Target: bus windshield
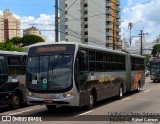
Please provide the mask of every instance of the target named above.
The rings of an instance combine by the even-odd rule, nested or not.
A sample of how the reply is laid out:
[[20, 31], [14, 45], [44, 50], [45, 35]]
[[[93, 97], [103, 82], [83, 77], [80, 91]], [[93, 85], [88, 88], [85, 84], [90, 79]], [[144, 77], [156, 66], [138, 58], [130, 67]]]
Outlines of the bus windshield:
[[156, 74], [160, 75], [160, 62], [152, 62], [151, 67], [152, 75], [153, 73]]
[[28, 58], [28, 85], [27, 85], [29, 89], [40, 91], [54, 91], [63, 90], [67, 88], [71, 87], [72, 83], [72, 77], [73, 59], [73, 55], [71, 54], [53, 54], [49, 56], [48, 55], [31, 57]]

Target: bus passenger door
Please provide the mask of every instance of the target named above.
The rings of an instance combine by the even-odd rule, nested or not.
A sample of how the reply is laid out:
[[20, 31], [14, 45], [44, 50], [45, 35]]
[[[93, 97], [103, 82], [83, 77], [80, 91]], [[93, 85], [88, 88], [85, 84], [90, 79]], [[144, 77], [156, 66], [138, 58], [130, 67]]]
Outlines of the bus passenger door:
[[126, 56], [126, 81], [127, 91], [131, 91], [131, 67], [132, 69], [131, 64], [131, 56], [132, 55], [128, 54]]
[[88, 55], [86, 50], [79, 50], [77, 56], [76, 60], [77, 66], [77, 71], [78, 73], [76, 78], [77, 80], [77, 87], [79, 88], [77, 88], [79, 92], [80, 102], [79, 101], [80, 106], [83, 106], [88, 104], [89, 93], [90, 93], [88, 89], [87, 91], [88, 85], [88, 83], [87, 82], [89, 73], [88, 72]]

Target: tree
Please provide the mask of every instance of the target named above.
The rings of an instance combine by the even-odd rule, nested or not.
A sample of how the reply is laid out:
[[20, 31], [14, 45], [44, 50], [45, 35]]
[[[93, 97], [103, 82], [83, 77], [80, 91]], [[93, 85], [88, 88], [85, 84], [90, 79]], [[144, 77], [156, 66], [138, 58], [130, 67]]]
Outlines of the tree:
[[152, 53], [150, 53], [154, 56], [157, 56], [160, 52], [160, 44], [157, 44], [153, 46]]
[[14, 44], [15, 45], [20, 47], [22, 42], [22, 38], [20, 37], [13, 37], [13, 38], [7, 41], [7, 43], [10, 42]]
[[23, 48], [19, 47], [15, 47], [15, 45], [13, 43], [9, 42], [5, 43], [0, 43], [0, 50], [11, 51], [15, 51], [22, 52], [23, 50]]
[[148, 69], [150, 66], [150, 55], [145, 55], [145, 60], [146, 64], [145, 64]]
[[27, 34], [28, 35], [23, 36], [22, 39], [21, 44], [22, 42], [22, 47], [34, 44], [40, 42], [44, 42], [44, 39], [41, 37], [40, 36]]

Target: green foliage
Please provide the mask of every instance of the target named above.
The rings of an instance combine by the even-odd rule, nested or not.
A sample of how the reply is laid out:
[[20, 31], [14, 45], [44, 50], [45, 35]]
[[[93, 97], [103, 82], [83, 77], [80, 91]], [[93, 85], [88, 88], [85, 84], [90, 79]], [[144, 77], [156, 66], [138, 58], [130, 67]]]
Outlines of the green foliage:
[[28, 35], [30, 34], [23, 36], [22, 38], [20, 37], [15, 37], [7, 41], [6, 43], [0, 42], [0, 50], [13, 51], [19, 51], [19, 52], [23, 51], [23, 48], [22, 47], [34, 44], [40, 42], [44, 42], [44, 39], [42, 37], [35, 35]]
[[22, 42], [22, 38], [20, 37], [13, 37], [13, 38], [7, 41], [7, 42], [11, 42], [12, 43], [15, 45], [20, 47]]
[[145, 57], [146, 67], [149, 68], [150, 66], [150, 55], [145, 55]]
[[23, 50], [24, 49], [20, 47], [16, 47], [13, 43], [9, 42], [5, 43], [1, 42], [0, 45], [0, 50], [11, 51], [15, 51], [22, 52]]
[[22, 39], [21, 44], [22, 42], [22, 47], [34, 44], [40, 42], [44, 42], [44, 39], [42, 37], [35, 35], [28, 35], [30, 34], [23, 36]]
[[156, 56], [159, 52], [160, 54], [160, 44], [156, 44], [158, 45], [154, 45], [152, 51], [151, 55], [152, 54], [154, 56]]

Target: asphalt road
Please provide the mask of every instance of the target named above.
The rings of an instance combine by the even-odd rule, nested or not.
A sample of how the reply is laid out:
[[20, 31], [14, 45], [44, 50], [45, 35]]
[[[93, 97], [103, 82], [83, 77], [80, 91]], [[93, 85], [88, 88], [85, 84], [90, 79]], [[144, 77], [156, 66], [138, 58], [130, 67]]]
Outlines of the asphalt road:
[[[160, 116], [160, 83], [154, 83], [148, 78], [146, 78], [146, 83], [139, 93], [132, 92], [128, 94], [125, 94], [123, 99], [119, 100], [116, 100], [113, 96], [113, 98], [108, 99], [98, 102], [94, 109], [89, 111], [87, 111], [83, 108], [73, 107], [60, 107], [56, 109], [56, 110], [52, 112], [48, 111], [44, 105], [29, 106], [29, 107], [22, 108], [15, 110], [11, 110], [7, 108], [1, 109], [1, 111], [0, 115], [10, 115], [14, 116], [14, 115], [40, 117], [42, 117], [43, 122], [23, 122], [29, 124], [34, 123], [61, 124], [82, 123], [93, 123], [91, 124], [98, 123], [105, 123], [103, 124], [110, 123], [115, 123], [113, 122], [109, 122], [105, 120], [105, 117], [110, 114], [123, 114], [127, 115], [143, 114], [143, 115], [148, 113], [149, 114], [153, 113], [154, 114], [159, 113]], [[156, 124], [160, 123], [160, 122], [152, 122], [155, 121], [157, 120], [147, 120], [150, 122], [146, 122], [146, 120], [145, 119], [145, 123], [156, 123]], [[140, 119], [137, 120], [133, 120], [132, 124], [133, 123], [142, 123]], [[9, 123], [14, 123], [12, 122], [6, 122]], [[0, 123], [4, 123], [5, 122], [0, 122]], [[47, 122], [45, 121], [48, 120]]]

